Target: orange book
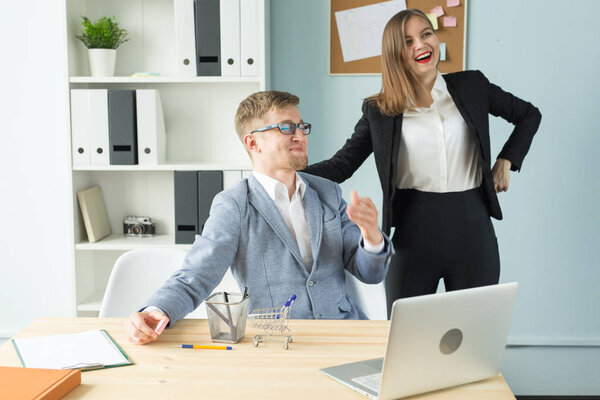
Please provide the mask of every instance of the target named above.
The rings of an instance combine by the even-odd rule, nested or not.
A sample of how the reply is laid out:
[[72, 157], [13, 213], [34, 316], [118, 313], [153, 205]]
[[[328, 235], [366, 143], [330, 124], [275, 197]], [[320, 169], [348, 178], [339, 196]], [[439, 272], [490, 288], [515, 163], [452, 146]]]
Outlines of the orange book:
[[15, 367], [0, 367], [0, 399], [23, 400], [57, 400], [61, 398], [81, 383], [81, 370], [75, 370], [40, 369]]

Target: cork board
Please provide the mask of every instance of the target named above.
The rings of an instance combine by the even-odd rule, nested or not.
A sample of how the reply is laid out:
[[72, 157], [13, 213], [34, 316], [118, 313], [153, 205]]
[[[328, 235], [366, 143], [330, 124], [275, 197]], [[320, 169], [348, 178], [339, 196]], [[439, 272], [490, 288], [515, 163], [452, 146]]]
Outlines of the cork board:
[[[446, 14], [438, 19], [438, 28], [437, 32], [441, 44], [446, 42], [446, 61], [440, 61], [438, 69], [443, 73], [462, 71], [465, 67], [465, 47], [467, 14], [466, 9], [466, 0], [460, 0], [460, 5], [456, 7], [446, 7], [446, 0], [406, 0], [407, 8], [416, 8], [428, 14], [434, 7], [441, 6]], [[381, 56], [372, 57], [348, 62], [344, 62], [335, 16], [335, 12], [383, 2], [378, 0], [330, 0], [330, 74], [381, 74]], [[444, 16], [456, 16], [456, 27], [443, 27], [443, 21]]]

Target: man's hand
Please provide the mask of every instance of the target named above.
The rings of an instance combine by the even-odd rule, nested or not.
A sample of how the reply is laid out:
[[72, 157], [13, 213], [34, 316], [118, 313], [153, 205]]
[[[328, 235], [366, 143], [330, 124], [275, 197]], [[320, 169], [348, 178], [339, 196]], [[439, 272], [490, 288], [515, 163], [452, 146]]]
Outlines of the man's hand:
[[350, 196], [351, 204], [347, 206], [347, 212], [350, 220], [358, 225], [362, 236], [365, 241], [374, 246], [379, 244], [384, 239], [378, 227], [378, 223], [377, 219], [378, 213], [376, 208], [371, 199], [367, 197], [361, 198], [358, 195], [356, 191], [352, 190]]
[[125, 329], [128, 340], [132, 343], [140, 345], [146, 344], [150, 342], [156, 341], [159, 335], [154, 330], [160, 321], [168, 317], [163, 313], [159, 311], [144, 311], [142, 312], [138, 312], [131, 314], [125, 325]]
[[511, 162], [505, 159], [498, 158], [493, 167], [492, 172], [494, 184], [495, 189], [496, 193], [501, 192], [506, 192], [508, 189], [510, 181], [510, 174]]

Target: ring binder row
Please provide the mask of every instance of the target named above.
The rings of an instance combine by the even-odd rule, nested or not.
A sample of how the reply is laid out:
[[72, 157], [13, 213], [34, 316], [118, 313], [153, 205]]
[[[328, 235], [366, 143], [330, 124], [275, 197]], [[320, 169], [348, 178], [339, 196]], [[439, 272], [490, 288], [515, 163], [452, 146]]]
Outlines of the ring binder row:
[[260, 32], [259, 27], [259, 14], [260, 0], [174, 0], [174, 6], [177, 74], [184, 77], [199, 76], [258, 76], [260, 70], [259, 47]]
[[72, 152], [74, 165], [157, 165], [165, 162], [166, 146], [166, 134], [162, 106], [158, 90], [152, 89], [124, 90], [94, 89], [71, 89]]
[[224, 175], [223, 171], [174, 171], [174, 194], [175, 216], [175, 244], [193, 244], [196, 234], [201, 234], [205, 223], [208, 218], [211, 205], [214, 198], [217, 194], [223, 190], [224, 184]]

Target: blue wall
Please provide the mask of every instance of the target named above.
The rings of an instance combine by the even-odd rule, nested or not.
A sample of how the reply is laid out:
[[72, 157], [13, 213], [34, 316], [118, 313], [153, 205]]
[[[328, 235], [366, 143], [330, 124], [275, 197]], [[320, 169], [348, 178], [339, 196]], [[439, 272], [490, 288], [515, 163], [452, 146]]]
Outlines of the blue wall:
[[[499, 195], [506, 219], [495, 222], [500, 248], [502, 268], [501, 281], [518, 281], [521, 285], [508, 343], [533, 345], [534, 349], [518, 347], [508, 350], [503, 372], [517, 394], [581, 394], [600, 393], [600, 385], [593, 376], [600, 376], [600, 362], [591, 360], [600, 360], [600, 218], [600, 169], [595, 159], [600, 146], [600, 56], [597, 27], [600, 14], [600, 1], [592, 0], [568, 2], [553, 0], [476, 1], [469, 1], [467, 47], [467, 69], [481, 69], [491, 81], [538, 106], [543, 114], [542, 123], [520, 173], [513, 173], [509, 192]], [[271, 0], [271, 42], [272, 88], [293, 92], [301, 97], [300, 110], [304, 119], [315, 124], [309, 147], [309, 162], [316, 162], [329, 157], [343, 145], [359, 118], [362, 99], [380, 90], [380, 76], [328, 76], [329, 0]], [[381, 192], [372, 157], [351, 179], [342, 185], [346, 196], [352, 188], [381, 204]], [[491, 116], [492, 153], [498, 154], [513, 126]], [[568, 364], [569, 374], [564, 368], [544, 369], [544, 377], [534, 376], [536, 368], [521, 369], [523, 356], [533, 364], [543, 365], [542, 357], [549, 356]], [[583, 353], [596, 355], [590, 358], [579, 356]]]

